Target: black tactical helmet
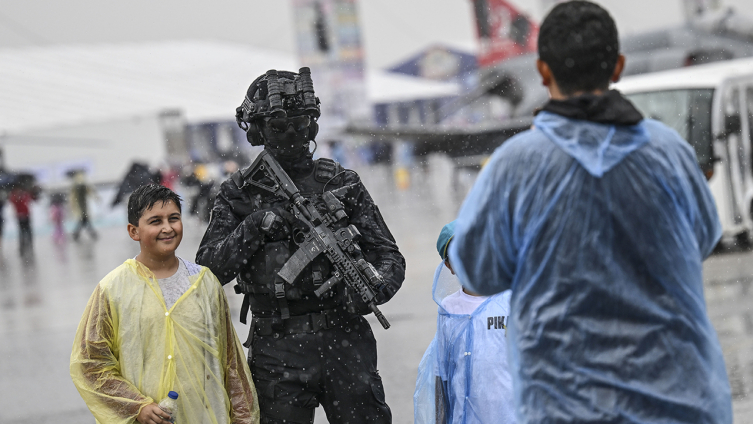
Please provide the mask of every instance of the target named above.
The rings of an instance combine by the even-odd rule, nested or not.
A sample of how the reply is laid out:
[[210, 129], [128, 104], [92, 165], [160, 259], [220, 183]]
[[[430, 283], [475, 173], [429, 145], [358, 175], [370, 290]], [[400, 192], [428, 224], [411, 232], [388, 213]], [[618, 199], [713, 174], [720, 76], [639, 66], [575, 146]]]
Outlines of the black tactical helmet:
[[246, 132], [248, 141], [253, 145], [263, 145], [264, 141], [259, 124], [264, 118], [281, 118], [308, 115], [312, 118], [309, 128], [309, 140], [313, 140], [319, 130], [316, 121], [320, 115], [320, 101], [315, 95], [309, 67], [302, 67], [297, 74], [293, 72], [270, 70], [255, 80], [249, 87], [241, 106], [236, 109], [236, 121], [241, 129]]

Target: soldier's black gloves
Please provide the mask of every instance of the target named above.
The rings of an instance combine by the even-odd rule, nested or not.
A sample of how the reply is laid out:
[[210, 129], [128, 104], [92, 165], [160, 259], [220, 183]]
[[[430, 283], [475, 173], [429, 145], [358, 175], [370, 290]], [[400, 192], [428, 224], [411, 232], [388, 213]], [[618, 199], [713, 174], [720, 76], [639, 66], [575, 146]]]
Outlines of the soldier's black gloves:
[[255, 212], [248, 217], [265, 237], [271, 241], [277, 241], [289, 237], [291, 231], [288, 219], [288, 215], [292, 216], [290, 213], [280, 208], [270, 208]]

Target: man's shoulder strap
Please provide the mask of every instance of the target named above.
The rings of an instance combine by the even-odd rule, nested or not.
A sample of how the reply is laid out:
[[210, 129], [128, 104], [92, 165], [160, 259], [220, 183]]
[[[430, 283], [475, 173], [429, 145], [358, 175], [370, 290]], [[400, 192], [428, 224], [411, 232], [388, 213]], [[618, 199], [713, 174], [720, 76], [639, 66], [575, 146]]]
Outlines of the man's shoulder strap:
[[238, 170], [232, 174], [231, 174], [230, 178], [235, 184], [238, 189], [242, 188], [244, 183], [244, 171], [245, 171], [249, 170], [250, 166], [250, 164], [248, 167], [241, 169]]

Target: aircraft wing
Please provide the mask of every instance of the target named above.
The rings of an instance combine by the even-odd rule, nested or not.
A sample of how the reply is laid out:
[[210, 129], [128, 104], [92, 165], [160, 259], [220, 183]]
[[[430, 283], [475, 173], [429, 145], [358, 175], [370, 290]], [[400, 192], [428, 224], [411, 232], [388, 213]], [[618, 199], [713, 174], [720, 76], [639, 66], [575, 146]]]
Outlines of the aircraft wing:
[[479, 127], [408, 126], [402, 126], [398, 128], [380, 127], [361, 125], [350, 125], [345, 132], [352, 135], [367, 136], [374, 140], [391, 142], [402, 141], [414, 141], [414, 153], [418, 156], [426, 155], [435, 152], [442, 152], [454, 158], [472, 156], [488, 156], [500, 145], [506, 140], [518, 133], [530, 128], [533, 118], [515, 118], [498, 124]]

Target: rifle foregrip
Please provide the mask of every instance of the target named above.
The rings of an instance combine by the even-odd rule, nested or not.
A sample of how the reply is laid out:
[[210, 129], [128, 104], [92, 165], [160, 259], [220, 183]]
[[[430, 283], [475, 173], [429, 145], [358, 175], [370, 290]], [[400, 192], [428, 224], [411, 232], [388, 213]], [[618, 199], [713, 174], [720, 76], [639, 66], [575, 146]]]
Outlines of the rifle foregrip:
[[318, 288], [315, 291], [316, 297], [320, 298], [330, 289], [341, 281], [338, 273], [324, 283]]

